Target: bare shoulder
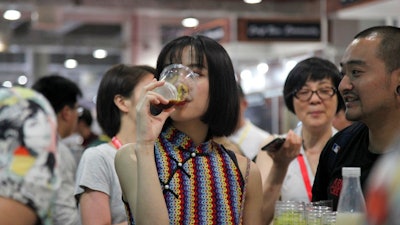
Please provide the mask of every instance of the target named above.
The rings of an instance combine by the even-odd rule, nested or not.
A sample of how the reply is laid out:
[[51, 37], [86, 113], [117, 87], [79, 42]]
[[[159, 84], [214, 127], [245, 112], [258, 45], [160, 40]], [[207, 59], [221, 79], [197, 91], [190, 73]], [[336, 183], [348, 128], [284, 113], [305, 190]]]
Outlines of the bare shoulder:
[[258, 174], [260, 173], [258, 168], [254, 162], [250, 160], [246, 157], [239, 154], [235, 154], [238, 162], [239, 168], [244, 178], [246, 174], [247, 165], [248, 161], [250, 164], [250, 168], [249, 175], [252, 176], [256, 174], [254, 173]]
[[115, 158], [115, 165], [118, 170], [119, 165], [124, 166], [128, 166], [133, 163], [132, 162], [132, 161], [136, 161], [135, 145], [134, 143], [130, 143], [121, 147], [117, 152]]
[[130, 143], [123, 145], [117, 152], [117, 156], [115, 157], [119, 156], [117, 157], [124, 157], [128, 156], [129, 157], [133, 155], [137, 155], [135, 153], [135, 143]]
[[225, 136], [221, 136], [223, 137], [215, 137], [214, 136], [213, 141], [224, 146], [225, 148], [230, 150], [241, 155], [243, 155], [242, 150], [241, 150], [239, 145], [230, 140]]

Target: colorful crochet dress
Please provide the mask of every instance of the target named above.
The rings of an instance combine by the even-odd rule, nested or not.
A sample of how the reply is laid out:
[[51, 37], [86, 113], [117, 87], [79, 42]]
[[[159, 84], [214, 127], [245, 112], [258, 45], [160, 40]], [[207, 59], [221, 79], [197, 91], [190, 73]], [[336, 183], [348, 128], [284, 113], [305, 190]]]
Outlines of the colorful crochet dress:
[[155, 158], [160, 181], [168, 210], [170, 224], [241, 224], [241, 212], [244, 184], [244, 180], [237, 164], [236, 158], [233, 153], [226, 150], [221, 146], [212, 141], [209, 141], [196, 146], [189, 137], [172, 126], [168, 126], [163, 130], [158, 139], [155, 146]]

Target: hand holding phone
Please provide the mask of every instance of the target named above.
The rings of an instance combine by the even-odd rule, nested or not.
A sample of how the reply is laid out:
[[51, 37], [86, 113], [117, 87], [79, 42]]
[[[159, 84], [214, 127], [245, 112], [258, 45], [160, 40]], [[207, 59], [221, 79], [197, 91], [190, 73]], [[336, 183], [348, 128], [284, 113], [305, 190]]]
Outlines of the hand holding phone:
[[282, 137], [278, 137], [276, 138], [261, 148], [262, 150], [267, 151], [274, 152], [279, 150], [285, 141], [286, 139]]

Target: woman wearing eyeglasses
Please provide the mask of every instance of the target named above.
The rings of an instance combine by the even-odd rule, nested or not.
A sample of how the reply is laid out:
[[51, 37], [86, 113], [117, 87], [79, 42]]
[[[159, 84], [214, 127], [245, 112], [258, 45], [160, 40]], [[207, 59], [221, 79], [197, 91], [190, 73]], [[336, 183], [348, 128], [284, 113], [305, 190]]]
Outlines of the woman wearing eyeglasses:
[[293, 135], [291, 130], [287, 136], [286, 141], [279, 150], [272, 152], [261, 151], [257, 157], [257, 163], [262, 173], [264, 186], [275, 185], [275, 190], [280, 190], [277, 195], [283, 200], [291, 200], [309, 202], [311, 201], [311, 190], [321, 151], [330, 137], [338, 131], [332, 125], [333, 118], [343, 102], [337, 90], [341, 77], [339, 70], [334, 64], [327, 60], [319, 58], [313, 57], [299, 62], [289, 73], [284, 85], [283, 94], [286, 105], [289, 111], [295, 114], [299, 121], [299, 125], [293, 130], [293, 133], [301, 138], [302, 142], [300, 148], [294, 149], [284, 148], [294, 139], [288, 135]]

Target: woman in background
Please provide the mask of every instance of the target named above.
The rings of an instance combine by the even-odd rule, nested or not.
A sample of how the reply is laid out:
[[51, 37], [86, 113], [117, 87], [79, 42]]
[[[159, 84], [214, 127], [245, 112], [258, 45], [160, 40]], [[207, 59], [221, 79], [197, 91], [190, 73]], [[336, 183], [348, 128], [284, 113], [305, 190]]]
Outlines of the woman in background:
[[147, 66], [131, 66], [120, 64], [114, 66], [106, 72], [100, 83], [97, 95], [97, 117], [99, 124], [105, 133], [112, 138], [110, 142], [86, 149], [79, 164], [77, 172], [77, 180], [75, 190], [75, 196], [78, 202], [81, 216], [81, 221], [83, 225], [97, 224], [127, 224], [127, 220], [124, 205], [121, 199], [122, 195], [119, 182], [114, 165], [114, 158], [118, 150], [122, 145], [136, 142], [135, 132], [136, 130], [136, 113], [135, 108], [140, 96], [141, 89], [154, 79], [155, 68]]
[[[256, 162], [261, 171], [264, 188], [273, 188], [275, 199], [298, 201], [307, 202], [311, 201], [311, 195], [312, 187], [321, 152], [326, 143], [337, 131], [332, 124], [335, 115], [344, 104], [342, 99], [337, 90], [339, 84], [341, 80], [341, 76], [337, 67], [329, 61], [318, 57], [312, 57], [299, 62], [289, 73], [284, 85], [283, 94], [286, 106], [290, 112], [294, 113], [300, 122], [298, 126], [292, 131], [289, 131], [286, 136], [286, 142], [290, 142], [294, 135], [301, 140], [301, 144], [297, 148], [285, 149], [280, 149], [274, 152], [270, 152], [262, 151], [258, 154]], [[285, 144], [281, 148], [285, 148]]]

